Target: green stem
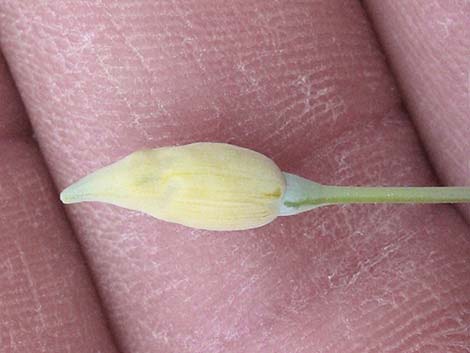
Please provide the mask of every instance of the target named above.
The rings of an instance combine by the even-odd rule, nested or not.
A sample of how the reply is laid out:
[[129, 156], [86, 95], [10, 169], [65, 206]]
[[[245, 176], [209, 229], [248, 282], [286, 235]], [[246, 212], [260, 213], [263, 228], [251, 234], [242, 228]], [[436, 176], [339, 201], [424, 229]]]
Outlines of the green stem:
[[287, 216], [307, 211], [320, 206], [336, 204], [369, 203], [457, 203], [470, 202], [470, 187], [372, 187], [338, 186], [322, 185], [292, 174], [284, 173], [286, 178], [287, 186], [286, 191], [281, 203], [280, 214]]
[[358, 187], [336, 186], [323, 185], [319, 188], [320, 192], [316, 195], [308, 195], [305, 199], [294, 202], [290, 202], [286, 201], [286, 206], [295, 207], [310, 205], [330, 204], [373, 203], [449, 203], [470, 202], [470, 187]]

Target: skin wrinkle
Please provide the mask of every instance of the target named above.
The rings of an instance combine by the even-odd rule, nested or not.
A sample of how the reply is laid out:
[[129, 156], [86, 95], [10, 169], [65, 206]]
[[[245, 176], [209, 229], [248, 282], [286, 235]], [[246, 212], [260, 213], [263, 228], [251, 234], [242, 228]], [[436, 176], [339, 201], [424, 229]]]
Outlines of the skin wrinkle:
[[[58, 184], [63, 185], [137, 148], [188, 142], [193, 139], [222, 140], [231, 139], [272, 156], [285, 168], [332, 182], [369, 183], [434, 183], [406, 117], [402, 112], [390, 78], [359, 7], [344, 10], [345, 1], [316, 2], [301, 9], [283, 2], [232, 3], [241, 10], [235, 15], [206, 1], [202, 7], [172, 2], [173, 7], [185, 6], [184, 15], [161, 3], [143, 1], [136, 9], [133, 2], [103, 2], [122, 7], [111, 14], [118, 26], [134, 23], [127, 31], [127, 39], [146, 31], [154, 49], [137, 44], [159, 81], [133, 79], [147, 74], [136, 63], [131, 50], [118, 40], [107, 42], [107, 24], [93, 37], [92, 56], [108, 55], [102, 64], [108, 69], [111, 60], [122, 60], [114, 81], [99, 82], [105, 69], [99, 66], [96, 77], [85, 74], [75, 79], [88, 89], [84, 108], [63, 96], [65, 91], [71, 97], [84, 93], [72, 89], [67, 79], [68, 68], [57, 64], [54, 82], [47, 82], [40, 65], [32, 66], [61, 99], [53, 106], [39, 100], [26, 77], [15, 73], [25, 92], [25, 101], [43, 106], [31, 116]], [[371, 295], [381, 299], [392, 290], [404, 296], [418, 289], [420, 281], [412, 281], [417, 271], [431, 273], [439, 268], [425, 256], [433, 250], [452, 263], [459, 263], [469, 252], [462, 234], [468, 230], [448, 207], [438, 208], [446, 214], [440, 222], [434, 207], [389, 208], [385, 207], [336, 207], [317, 211], [314, 215], [285, 219], [259, 231], [220, 237], [150, 220], [142, 215], [102, 205], [85, 205], [69, 210], [97, 280], [123, 351], [246, 351], [261, 350], [306, 352], [332, 350], [338, 342], [344, 342], [346, 352], [355, 344], [363, 352], [370, 343], [379, 343], [382, 336], [372, 337], [359, 326], [364, 315], [356, 304]], [[322, 110], [303, 116], [306, 96], [301, 87], [287, 85], [322, 64], [331, 66], [308, 86], [313, 93], [331, 87], [331, 97], [340, 97], [343, 104], [338, 110], [335, 99]], [[253, 12], [280, 12], [287, 7], [291, 13], [279, 27], [287, 40], [265, 40], [270, 27], [258, 22], [245, 29]], [[179, 41], [187, 30], [177, 26], [189, 18], [208, 24], [193, 35], [202, 55], [196, 64], [191, 50]], [[350, 281], [362, 259], [378, 259], [383, 248], [408, 237], [409, 241], [380, 263]], [[12, 46], [11, 38], [2, 41], [12, 62], [22, 61], [22, 47], [33, 49], [44, 45], [32, 36]], [[71, 11], [65, 6], [53, 10], [66, 15], [67, 26], [74, 27], [87, 16], [102, 20], [87, 3], [88, 16], [79, 5]], [[250, 53], [244, 57], [251, 72], [235, 83], [238, 62], [232, 58], [234, 53]], [[302, 129], [293, 131], [276, 136], [276, 130], [291, 120], [302, 122]], [[139, 126], [123, 131], [135, 117], [127, 120], [128, 105], [138, 110]], [[393, 214], [402, 231], [387, 225], [376, 225]], [[139, 19], [153, 18], [154, 28], [138, 29]], [[371, 310], [380, 324], [384, 314], [380, 303]], [[358, 224], [365, 237], [354, 240], [350, 233]], [[327, 273], [340, 274], [334, 288], [329, 285]], [[339, 47], [353, 38], [355, 44], [342, 54]], [[155, 100], [166, 107], [166, 114], [153, 110]], [[63, 132], [59, 137], [45, 127], [56, 125]], [[453, 271], [458, 280], [468, 272], [468, 264], [459, 272]], [[28, 6], [18, 1], [9, 18], [17, 18], [18, 6]], [[389, 310], [399, 316], [406, 308], [397, 305]], [[129, 98], [125, 105], [115, 97], [124, 92]], [[420, 276], [420, 280], [438, 287], [436, 280]], [[232, 36], [214, 36], [221, 28]], [[281, 116], [278, 112], [291, 104], [293, 108]], [[327, 41], [331, 34], [338, 39], [334, 46]], [[89, 68], [94, 60], [82, 60], [84, 68]], [[53, 52], [46, 65], [55, 66]], [[405, 291], [396, 284], [406, 279]], [[34, 10], [35, 18], [41, 15], [41, 6]], [[45, 6], [54, 8], [59, 3], [49, 2]], [[122, 15], [133, 11], [135, 19]], [[310, 231], [311, 238], [297, 236]], [[2, 22], [2, 27], [12, 27], [11, 22]], [[419, 298], [409, 296], [419, 305]], [[161, 31], [167, 36], [154, 36]]]
[[24, 107], [20, 97], [10, 74], [7, 64], [4, 59], [2, 52], [0, 50], [0, 97], [2, 97], [2, 102], [0, 108], [0, 138], [7, 138], [12, 136], [16, 136], [20, 134], [30, 134], [31, 132], [28, 121], [25, 117]]
[[[467, 1], [415, 1], [407, 4], [388, 0], [383, 2], [373, 1], [364, 1], [375, 28], [388, 57], [413, 119], [424, 142], [431, 161], [439, 176], [447, 185], [468, 185], [469, 181], [468, 165], [469, 145], [466, 135], [470, 127], [468, 116], [470, 112], [469, 96], [470, 88], [468, 77], [469, 69], [470, 43], [468, 33], [469, 6]], [[459, 206], [468, 224], [470, 212], [468, 205]], [[384, 18], [384, 13], [391, 14]]]
[[[1, 257], [7, 261], [8, 272], [3, 272], [0, 290], [0, 305], [3, 319], [0, 340], [6, 352], [40, 351], [55, 352], [63, 351], [64, 344], [84, 352], [91, 352], [101, 348], [112, 352], [112, 345], [109, 340], [94, 293], [94, 289], [89, 285], [84, 266], [76, 260], [80, 255], [76, 246], [66, 235], [68, 231], [65, 222], [58, 217], [58, 205], [53, 201], [55, 194], [44, 170], [39, 152], [30, 140], [11, 140], [2, 142], [1, 164], [7, 167], [2, 170], [0, 187], [2, 191], [4, 208], [0, 214], [0, 232], [2, 236]], [[87, 342], [83, 342], [83, 337], [87, 337]]]
[[62, 352], [67, 351], [96, 352], [101, 350], [113, 353], [113, 347], [94, 292], [76, 245], [73, 241], [63, 215], [57, 205], [55, 193], [35, 142], [31, 138], [31, 131], [22, 102], [2, 54], [0, 54], [0, 148], [0, 190], [2, 197], [0, 201], [0, 267], [1, 271], [0, 300], [0, 351], [9, 353], [22, 352]]
[[[434, 298], [434, 304], [431, 306], [433, 307], [440, 302], [436, 297], [436, 294], [428, 288], [422, 293], [415, 294], [415, 298], [421, 298], [420, 303], [425, 303], [429, 301], [428, 297]], [[413, 312], [413, 308], [409, 308], [409, 310], [406, 315], [401, 317], [408, 317], [408, 323], [419, 320], [419, 318]], [[395, 327], [400, 325], [394, 325], [393, 320], [389, 325], [379, 329], [383, 331], [389, 333], [391, 328]], [[402, 327], [401, 331], [409, 332], [406, 326], [400, 326]], [[449, 289], [443, 293], [450, 293], [453, 289]], [[465, 293], [462, 293], [462, 298], [465, 298]], [[374, 323], [371, 323], [370, 326], [375, 327]], [[423, 294], [428, 294], [428, 296], [423, 296]], [[390, 340], [391, 343], [396, 340]], [[467, 302], [462, 302], [463, 305]], [[438, 295], [440, 296], [443, 294], [441, 293]], [[412, 324], [408, 324], [409, 327]], [[423, 316], [422, 312], [420, 315]], [[422, 320], [425, 321], [430, 321], [428, 320]], [[390, 319], [388, 317], [388, 322]], [[390, 335], [389, 337], [394, 337]]]
[[[438, 320], [448, 307], [443, 306], [435, 310], [438, 301], [428, 299], [421, 302], [422, 306], [419, 306], [422, 312], [418, 315], [409, 314], [406, 322], [399, 324], [402, 325], [400, 330], [388, 335], [388, 337], [382, 346], [373, 347], [372, 351], [375, 349], [382, 349], [386, 347], [392, 351], [402, 351], [406, 346], [407, 341], [420, 334], [426, 329], [426, 324], [434, 326], [433, 335], [442, 330], [442, 326], [440, 325]], [[420, 327], [417, 333], [413, 328], [416, 326]], [[424, 294], [430, 295], [428, 290]], [[468, 300], [467, 302], [462, 302], [462, 304], [468, 304]], [[399, 335], [405, 333], [405, 335]]]

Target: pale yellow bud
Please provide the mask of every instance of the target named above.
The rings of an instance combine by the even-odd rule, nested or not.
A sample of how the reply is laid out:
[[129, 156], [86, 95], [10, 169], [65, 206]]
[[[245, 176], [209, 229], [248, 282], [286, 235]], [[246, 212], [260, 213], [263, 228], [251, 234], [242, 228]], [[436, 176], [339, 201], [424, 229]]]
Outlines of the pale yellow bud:
[[62, 192], [61, 199], [65, 204], [86, 201], [100, 201], [147, 213], [159, 219], [201, 229], [218, 230], [240, 230], [258, 227], [269, 223], [279, 215], [281, 202], [286, 186], [285, 176], [272, 160], [261, 154], [251, 150], [227, 144], [217, 143], [195, 143], [189, 145], [161, 148], [136, 152], [85, 177]]

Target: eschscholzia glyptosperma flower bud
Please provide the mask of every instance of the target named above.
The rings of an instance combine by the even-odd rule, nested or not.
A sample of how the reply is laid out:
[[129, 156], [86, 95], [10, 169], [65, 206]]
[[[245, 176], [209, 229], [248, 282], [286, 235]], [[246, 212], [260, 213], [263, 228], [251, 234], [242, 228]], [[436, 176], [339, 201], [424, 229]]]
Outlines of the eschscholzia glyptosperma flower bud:
[[192, 227], [213, 230], [239, 230], [258, 227], [269, 223], [279, 215], [281, 200], [285, 191], [285, 176], [273, 161], [260, 153], [233, 145], [218, 143], [196, 143], [187, 145], [146, 150], [135, 152], [124, 158], [89, 175], [70, 186], [61, 193], [61, 199], [65, 204], [86, 201], [100, 201], [147, 213], [159, 219]]
[[225, 231], [255, 228], [269, 223], [279, 216], [288, 216], [307, 211], [320, 206], [347, 203], [447, 203], [470, 202], [470, 187], [358, 187], [322, 185], [296, 175], [282, 172], [271, 159], [255, 151], [232, 145], [220, 143], [195, 143], [187, 145], [138, 151], [87, 176], [65, 189], [60, 196], [63, 203], [74, 203], [86, 201], [100, 201], [147, 213], [159, 219], [201, 229]]

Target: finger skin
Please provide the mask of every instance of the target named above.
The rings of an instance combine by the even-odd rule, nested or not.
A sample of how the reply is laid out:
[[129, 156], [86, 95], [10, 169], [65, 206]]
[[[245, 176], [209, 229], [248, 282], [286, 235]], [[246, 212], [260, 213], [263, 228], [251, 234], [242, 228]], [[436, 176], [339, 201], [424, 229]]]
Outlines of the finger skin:
[[[399, 1], [388, 0], [382, 1], [366, 0], [365, 3], [399, 84], [405, 101], [431, 160], [432, 164], [443, 183], [450, 185], [470, 185], [470, 141], [469, 137], [470, 127], [470, 2], [463, 0], [452, 1], [448, 0], [431, 1], [425, 0]], [[470, 221], [470, 206], [460, 205], [468, 223]]]
[[0, 105], [0, 138], [9, 137], [19, 134], [29, 134], [32, 132], [22, 104], [20, 96], [15, 86], [2, 53], [0, 52], [0, 98], [1, 96]]
[[[159, 1], [121, 2], [103, 1], [96, 5], [49, 1], [33, 6], [21, 1], [3, 2], [2, 43], [9, 61], [17, 63], [14, 72], [28, 105], [40, 106], [30, 118], [59, 188], [137, 149], [201, 141], [229, 142], [254, 149], [274, 159], [282, 169], [324, 183], [351, 185], [432, 185], [435, 181], [413, 129], [403, 110], [391, 77], [360, 3], [328, 0], [308, 3], [252, 1], [248, 2], [197, 1], [192, 3]], [[67, 208], [90, 264], [122, 352], [463, 352], [468, 338], [470, 274], [468, 228], [454, 208], [446, 206], [357, 206], [329, 207], [295, 217], [280, 218], [266, 227], [247, 232], [219, 233], [192, 230], [108, 205], [84, 204]], [[15, 25], [24, 28], [18, 35]]]
[[31, 137], [31, 133], [23, 107], [4, 60], [0, 57], [0, 149], [0, 353], [47, 352], [116, 352], [97, 297], [96, 291], [90, 279], [90, 274], [84, 263], [82, 255], [61, 207], [57, 201], [57, 194], [36, 143]]

